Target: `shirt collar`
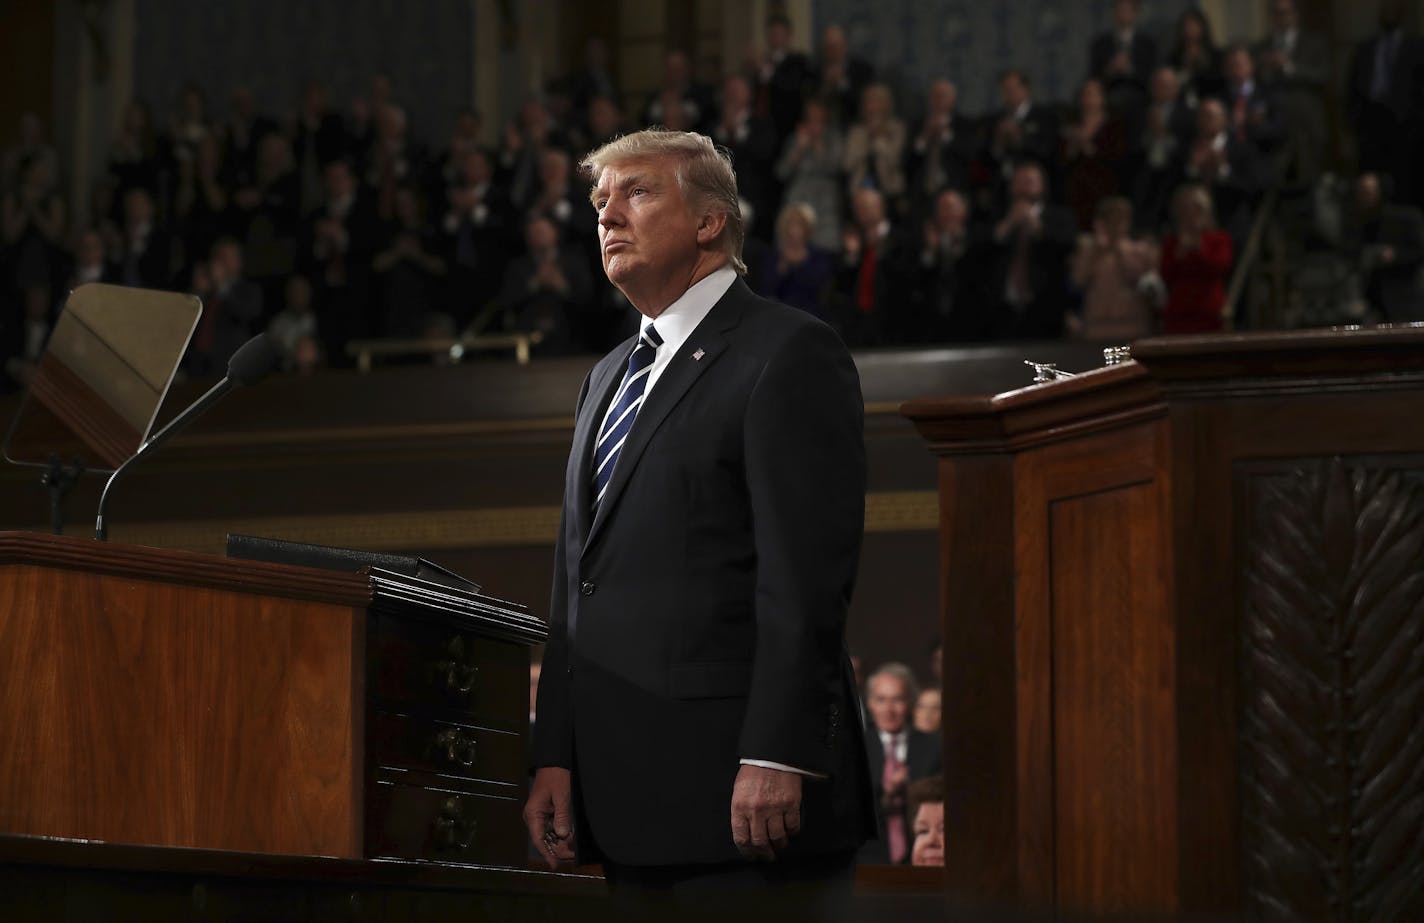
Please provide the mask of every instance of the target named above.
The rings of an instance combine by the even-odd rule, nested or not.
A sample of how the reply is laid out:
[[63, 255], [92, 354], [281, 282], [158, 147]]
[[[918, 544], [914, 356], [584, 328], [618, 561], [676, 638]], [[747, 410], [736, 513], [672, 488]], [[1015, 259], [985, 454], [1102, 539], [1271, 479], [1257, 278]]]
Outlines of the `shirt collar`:
[[736, 271], [728, 264], [714, 271], [693, 285], [654, 320], [653, 325], [662, 338], [664, 344], [659, 349], [659, 355], [674, 355], [705, 317], [731, 286], [737, 277]]

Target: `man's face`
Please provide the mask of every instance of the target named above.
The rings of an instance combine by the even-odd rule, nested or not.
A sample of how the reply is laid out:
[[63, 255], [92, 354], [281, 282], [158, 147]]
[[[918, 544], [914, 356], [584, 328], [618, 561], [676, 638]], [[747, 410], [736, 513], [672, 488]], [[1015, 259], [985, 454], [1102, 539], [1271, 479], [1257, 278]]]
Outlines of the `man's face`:
[[1178, 81], [1175, 71], [1168, 67], [1163, 67], [1154, 72], [1151, 81], [1151, 95], [1154, 102], [1165, 103], [1175, 101], [1178, 95]]
[[1363, 174], [1357, 182], [1356, 197], [1359, 208], [1365, 212], [1372, 212], [1380, 207], [1382, 196], [1378, 176], [1374, 174]]
[[1238, 48], [1228, 54], [1224, 63], [1225, 73], [1228, 81], [1234, 85], [1242, 84], [1250, 80], [1253, 74], [1253, 62], [1249, 52]]
[[844, 32], [840, 27], [832, 25], [827, 28], [823, 34], [822, 45], [822, 56], [825, 61], [831, 63], [840, 63], [845, 59], [847, 50], [847, 42]]
[[1136, 0], [1116, 0], [1113, 4], [1113, 19], [1117, 29], [1127, 29], [1133, 27], [1137, 18], [1138, 12]]
[[1005, 108], [1011, 111], [1018, 109], [1028, 98], [1028, 89], [1022, 79], [1015, 75], [1009, 75], [1002, 79], [999, 86], [1002, 101]]
[[941, 230], [951, 233], [958, 234], [964, 230], [967, 214], [967, 207], [962, 197], [952, 190], [945, 190], [936, 198], [935, 205], [934, 219], [936, 224]]
[[882, 674], [871, 679], [866, 703], [877, 730], [887, 733], [898, 733], [905, 728], [910, 706], [909, 690], [901, 679], [891, 675]]
[[1294, 0], [1272, 0], [1271, 7], [1271, 15], [1275, 28], [1280, 31], [1285, 31], [1295, 27], [1297, 20], [1297, 15]]
[[673, 278], [684, 272], [690, 278], [698, 258], [698, 223], [678, 182], [674, 165], [666, 159], [653, 158], [610, 165], [602, 171], [591, 197], [598, 214], [598, 233], [603, 266], [608, 279], [621, 289]]
[[1213, 100], [1208, 100], [1202, 103], [1198, 111], [1197, 125], [1199, 136], [1203, 138], [1214, 138], [1224, 130], [1226, 123], [1225, 109], [1219, 101]]
[[944, 114], [951, 113], [955, 107], [957, 99], [957, 92], [953, 83], [941, 79], [931, 84], [928, 96], [928, 107], [933, 113]]
[[786, 50], [790, 43], [790, 30], [784, 23], [774, 22], [767, 25], [766, 32], [766, 38], [769, 49], [776, 51]]
[[558, 231], [553, 222], [546, 219], [540, 218], [530, 222], [526, 229], [526, 245], [531, 254], [543, 254], [555, 248], [558, 242]]
[[877, 191], [870, 189], [861, 189], [856, 191], [852, 205], [854, 215], [857, 225], [865, 232], [874, 232], [883, 220], [885, 212], [883, 199]]
[[1042, 199], [1044, 190], [1044, 182], [1042, 172], [1036, 167], [1029, 165], [1020, 167], [1013, 173], [1011, 184], [1011, 192], [1013, 200], [1035, 203]]

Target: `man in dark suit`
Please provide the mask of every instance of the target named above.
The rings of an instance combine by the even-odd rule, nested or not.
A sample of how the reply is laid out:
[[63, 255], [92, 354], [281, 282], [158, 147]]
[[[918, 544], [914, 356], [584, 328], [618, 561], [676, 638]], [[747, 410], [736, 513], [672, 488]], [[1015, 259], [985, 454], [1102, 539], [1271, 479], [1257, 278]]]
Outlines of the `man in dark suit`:
[[1377, 175], [1367, 173], [1358, 178], [1356, 185], [1356, 207], [1346, 233], [1346, 250], [1351, 253], [1360, 272], [1365, 295], [1384, 320], [1393, 323], [1419, 322], [1424, 319], [1424, 231], [1424, 216], [1417, 207], [1390, 203], [1384, 189], [1388, 182]]
[[776, 149], [780, 150], [800, 119], [802, 103], [811, 86], [812, 70], [806, 55], [791, 48], [792, 27], [789, 18], [783, 14], [774, 13], [767, 18], [765, 31], [766, 47], [758, 62], [754, 76], [758, 114], [768, 118], [774, 127], [777, 138]]
[[1294, 149], [1295, 176], [1305, 181], [1313, 181], [1323, 169], [1325, 155], [1330, 147], [1325, 103], [1326, 85], [1330, 77], [1329, 44], [1324, 36], [1301, 28], [1295, 0], [1270, 0], [1271, 32], [1252, 48], [1258, 62], [1257, 72], [1262, 82], [1272, 91], [1278, 102], [1283, 130]]
[[874, 70], [868, 62], [849, 53], [848, 41], [843, 28], [833, 22], [824, 29], [818, 56], [812, 70], [810, 98], [820, 99], [826, 105], [833, 124], [843, 132], [858, 115], [862, 91], [874, 81]]
[[1043, 170], [1034, 162], [1019, 163], [1012, 174], [1009, 204], [995, 224], [986, 251], [986, 277], [990, 298], [984, 300], [994, 313], [980, 323], [998, 339], [1052, 339], [1062, 336], [1068, 303], [1066, 262], [1076, 242], [1077, 221], [1069, 210], [1047, 201]]
[[1404, 31], [1405, 7], [1403, 0], [1382, 0], [1379, 10], [1379, 33], [1358, 45], [1352, 57], [1346, 90], [1345, 109], [1357, 140], [1360, 170], [1392, 176], [1399, 201], [1424, 205], [1424, 183], [1416, 182], [1416, 154], [1424, 135], [1419, 125], [1424, 92], [1424, 41]]
[[874, 732], [865, 736], [874, 793], [880, 806], [881, 837], [861, 850], [861, 859], [868, 862], [907, 864], [910, 859], [913, 817], [909, 813], [907, 789], [911, 782], [941, 773], [943, 769], [941, 737], [916, 730], [910, 720], [911, 709], [919, 695], [912, 671], [905, 664], [891, 662], [878, 667], [867, 680], [867, 703]]
[[1058, 121], [1052, 109], [1034, 102], [1028, 78], [1022, 71], [1010, 69], [1000, 76], [999, 87], [1002, 109], [990, 118], [987, 158], [996, 168], [999, 181], [997, 187], [1002, 202], [1015, 166], [1024, 159], [1036, 162], [1049, 172], [1057, 160], [1059, 141]]
[[833, 331], [806, 313], [756, 297], [740, 278], [743, 231], [732, 167], [704, 135], [653, 130], [623, 137], [586, 157], [606, 276], [642, 314], [643, 330], [596, 364], [581, 388], [566, 483], [534, 742], [536, 774], [524, 816], [550, 867], [567, 860], [602, 861], [616, 901], [632, 901], [638, 911], [662, 897], [699, 910], [713, 900], [773, 901], [792, 894], [824, 909], [843, 906], [851, 891], [855, 850], [875, 829], [844, 624], [861, 542], [865, 480], [862, 403], [855, 366]]
[[710, 133], [714, 141], [727, 149], [739, 173], [738, 185], [741, 198], [751, 206], [751, 223], [747, 230], [749, 236], [765, 241], [771, 239], [776, 218], [775, 211], [780, 192], [775, 175], [775, 164], [778, 152], [776, 133], [771, 122], [754, 114], [752, 92], [746, 78], [733, 74], [723, 81], [722, 104], [718, 119]]
[[919, 209], [922, 213], [928, 211], [936, 196], [944, 189], [952, 189], [968, 195], [977, 143], [972, 124], [957, 112], [957, 87], [946, 79], [935, 79], [928, 88], [925, 115], [911, 132], [911, 141], [907, 147], [906, 160], [911, 197], [924, 203]]
[[1147, 99], [1148, 82], [1158, 60], [1158, 51], [1155, 41], [1136, 24], [1141, 9], [1138, 0], [1113, 0], [1113, 29], [1095, 36], [1090, 47], [1090, 75], [1102, 81], [1112, 105], [1130, 123], [1134, 124]]

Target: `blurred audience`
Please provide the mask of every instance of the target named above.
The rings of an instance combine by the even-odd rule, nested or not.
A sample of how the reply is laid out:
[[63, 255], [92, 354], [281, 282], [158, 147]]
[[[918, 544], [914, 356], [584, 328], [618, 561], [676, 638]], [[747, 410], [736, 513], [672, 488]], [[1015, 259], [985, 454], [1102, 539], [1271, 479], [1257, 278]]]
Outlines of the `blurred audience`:
[[784, 207], [776, 222], [776, 246], [766, 256], [764, 264], [754, 276], [754, 288], [760, 293], [807, 312], [824, 320], [831, 320], [826, 311], [826, 290], [832, 277], [832, 260], [830, 255], [812, 241], [817, 218], [815, 210], [807, 203], [793, 202]]
[[[671, 48], [639, 119], [625, 120], [607, 45], [591, 38], [573, 72], [511, 106], [515, 114], [486, 148], [482, 115], [469, 107], [450, 113], [433, 145], [413, 131], [389, 74], [377, 73], [339, 108], [319, 81], [305, 83], [286, 117], [265, 110], [250, 88], [237, 84], [215, 108], [198, 81], [184, 83], [159, 118], [142, 99], [125, 100], [100, 178], [73, 204], [60, 192], [59, 161], [40, 117], [24, 113], [0, 159], [0, 342], [15, 356], [72, 285], [94, 281], [210, 292], [228, 309], [220, 250], [239, 254], [238, 291], [255, 290], [259, 313], [238, 326], [283, 329], [287, 363], [350, 365], [348, 343], [354, 338], [543, 329], [544, 352], [599, 351], [632, 330], [630, 307], [599, 271], [595, 217], [574, 164], [593, 147], [644, 123], [707, 132], [729, 151], [738, 173], [753, 284], [827, 320], [856, 348], [1061, 336], [1127, 339], [1152, 326], [1154, 247], [1168, 231], [1175, 248], [1162, 269], [1176, 280], [1164, 321], [1167, 330], [1213, 324], [1231, 252], [1240, 252], [1268, 189], [1294, 195], [1331, 164], [1324, 122], [1328, 43], [1304, 27], [1297, 0], [1267, 0], [1268, 29], [1219, 52], [1205, 16], [1189, 9], [1158, 46], [1139, 0], [1105, 0], [1111, 27], [1091, 40], [1087, 76], [1071, 106], [1036, 97], [1023, 69], [1009, 68], [999, 77], [997, 109], [968, 113], [953, 82], [936, 78], [911, 91], [901, 109], [889, 87], [906, 88], [890, 67], [880, 83], [855, 30], [825, 22], [811, 59], [794, 47], [790, 21], [778, 12], [766, 20], [763, 40], [732, 72], [699, 74], [687, 52]], [[1380, 317], [1413, 317], [1418, 152], [1424, 149], [1424, 44], [1407, 29], [1404, 3], [1382, 0], [1377, 34], [1358, 45], [1341, 91], [1366, 177], [1346, 231], [1315, 234], [1358, 271]], [[1184, 183], [1205, 189], [1220, 226], [1191, 231], [1169, 206]], [[532, 248], [526, 228], [552, 223], [557, 241]], [[293, 276], [305, 278], [308, 291], [290, 307]], [[1292, 220], [1282, 224], [1289, 239], [1315, 233]], [[196, 348], [189, 368], [221, 365]]]
[[776, 174], [784, 187], [783, 200], [788, 203], [803, 203], [811, 207], [817, 217], [811, 239], [817, 247], [828, 252], [838, 252], [841, 242], [844, 191], [841, 181], [841, 164], [843, 157], [843, 139], [839, 129], [831, 123], [827, 105], [819, 100], [807, 100], [801, 120], [777, 162]]
[[938, 775], [944, 769], [939, 735], [920, 732], [910, 723], [911, 709], [918, 697], [917, 685], [911, 670], [902, 663], [892, 662], [881, 665], [868, 677], [866, 699], [871, 721], [866, 738], [873, 790], [880, 803], [880, 839], [866, 844], [861, 853], [861, 861], [906, 864], [910, 859], [913, 826], [908, 799], [908, 787], [916, 780]]
[[1140, 0], [1112, 0], [1113, 29], [1095, 37], [1090, 47], [1089, 75], [1099, 82], [1116, 110], [1132, 120], [1143, 107], [1147, 97], [1147, 88], [1150, 77], [1158, 62], [1158, 51], [1156, 41], [1138, 26]]
[[1062, 335], [1068, 304], [1068, 291], [1065, 275], [1066, 265], [1077, 239], [1077, 222], [1069, 210], [1048, 200], [1044, 169], [1032, 160], [1017, 165], [1011, 174], [1008, 204], [994, 222], [992, 237], [986, 255], [989, 296], [996, 304], [989, 326], [996, 339], [1052, 339]]
[[893, 95], [886, 84], [872, 84], [862, 92], [859, 118], [850, 125], [845, 139], [844, 166], [850, 192], [865, 188], [879, 190], [889, 206], [898, 206], [906, 190], [904, 162], [906, 134], [904, 123], [895, 115]]
[[1156, 312], [1165, 294], [1158, 271], [1158, 252], [1153, 244], [1131, 238], [1132, 206], [1128, 199], [1110, 196], [1099, 202], [1092, 233], [1081, 235], [1072, 262], [1071, 274], [1073, 283], [1082, 295], [1080, 311], [1068, 317], [1068, 332], [1078, 338], [1126, 343], [1154, 332]]
[[913, 727], [922, 733], [937, 734], [941, 731], [942, 693], [938, 688], [928, 687], [920, 691], [914, 706], [913, 719]]
[[942, 776], [932, 776], [916, 781], [909, 786], [908, 794], [911, 810], [913, 841], [910, 864], [919, 867], [943, 867], [945, 863], [945, 799], [946, 785]]
[[1177, 21], [1165, 62], [1176, 71], [1187, 106], [1194, 107], [1203, 99], [1220, 95], [1223, 87], [1220, 52], [1214, 41], [1209, 21], [1199, 9], [1191, 8], [1182, 12]]
[[1424, 214], [1414, 206], [1394, 203], [1386, 194], [1387, 178], [1368, 173], [1356, 180], [1355, 207], [1346, 231], [1345, 249], [1350, 254], [1360, 276], [1365, 297], [1381, 319], [1393, 323], [1424, 321]]
[[1173, 228], [1162, 242], [1161, 273], [1167, 292], [1162, 321], [1163, 333], [1203, 333], [1222, 330], [1227, 280], [1233, 263], [1233, 248], [1231, 236], [1215, 227], [1212, 199], [1205, 188], [1199, 185], [1186, 185], [1179, 189], [1173, 199]]

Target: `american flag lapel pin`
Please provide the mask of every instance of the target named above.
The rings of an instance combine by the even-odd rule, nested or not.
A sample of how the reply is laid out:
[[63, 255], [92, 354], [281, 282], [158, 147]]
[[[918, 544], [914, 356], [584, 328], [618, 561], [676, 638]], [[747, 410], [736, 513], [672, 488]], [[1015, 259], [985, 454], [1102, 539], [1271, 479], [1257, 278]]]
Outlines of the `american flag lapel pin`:
[[692, 354], [692, 358], [696, 361], [701, 359], [705, 355], [705, 351], [701, 348], [699, 348]]

